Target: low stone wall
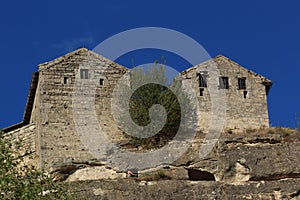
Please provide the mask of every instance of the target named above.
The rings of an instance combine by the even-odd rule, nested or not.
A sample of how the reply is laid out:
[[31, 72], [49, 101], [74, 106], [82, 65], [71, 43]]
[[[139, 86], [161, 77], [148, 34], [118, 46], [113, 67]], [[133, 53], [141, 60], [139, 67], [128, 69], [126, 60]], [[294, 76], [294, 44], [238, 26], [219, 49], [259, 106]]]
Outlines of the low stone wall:
[[18, 156], [22, 156], [24, 164], [29, 164], [37, 167], [38, 165], [38, 158], [36, 150], [36, 126], [34, 123], [27, 125], [20, 128], [12, 131], [5, 134], [4, 137], [10, 140], [14, 143], [17, 142], [21, 142], [21, 148], [19, 152], [21, 154]]

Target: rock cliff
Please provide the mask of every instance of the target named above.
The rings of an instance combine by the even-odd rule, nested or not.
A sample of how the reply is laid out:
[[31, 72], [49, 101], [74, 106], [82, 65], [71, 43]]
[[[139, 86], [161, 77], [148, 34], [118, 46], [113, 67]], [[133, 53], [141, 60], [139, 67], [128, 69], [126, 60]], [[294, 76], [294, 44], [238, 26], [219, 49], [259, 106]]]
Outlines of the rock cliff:
[[[139, 171], [139, 177], [125, 178], [126, 174], [114, 171], [103, 164], [97, 166], [88, 164], [83, 165], [68, 175], [67, 181], [71, 182], [71, 191], [75, 193], [79, 198], [87, 197], [93, 199], [300, 199], [300, 133], [294, 130], [279, 128], [273, 128], [264, 130], [251, 130], [241, 134], [230, 133], [230, 131], [221, 135], [220, 139], [214, 149], [208, 156], [203, 159], [199, 159], [199, 150], [202, 140], [200, 135], [185, 155], [170, 165], [160, 166], [154, 169]], [[101, 177], [98, 173], [102, 173]]]

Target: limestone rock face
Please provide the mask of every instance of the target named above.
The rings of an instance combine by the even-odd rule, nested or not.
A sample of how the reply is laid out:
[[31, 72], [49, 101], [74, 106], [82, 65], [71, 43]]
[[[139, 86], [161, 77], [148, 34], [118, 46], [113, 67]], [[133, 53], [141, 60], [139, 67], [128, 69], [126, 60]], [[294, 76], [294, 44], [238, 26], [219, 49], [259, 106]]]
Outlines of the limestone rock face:
[[81, 169], [78, 170], [69, 176], [66, 181], [70, 182], [88, 180], [93, 180], [106, 179], [110, 179], [125, 178], [127, 174], [123, 173], [118, 173], [113, 170], [109, 169], [108, 169], [104, 166], [96, 166], [94, 167], [89, 167]]
[[[214, 199], [236, 200], [251, 199], [255, 200], [262, 199], [272, 199], [276, 200], [287, 199], [291, 199], [296, 200], [300, 198], [300, 192], [299, 187], [300, 183], [300, 179], [287, 179], [274, 182], [272, 181], [258, 181], [260, 182], [252, 181], [239, 185], [235, 185], [221, 182], [203, 181], [166, 180], [146, 182], [140, 182], [130, 179], [121, 179], [119, 180], [111, 180], [91, 181], [78, 183], [74, 183], [73, 191], [77, 196], [78, 199], [90, 198], [91, 199], [117, 199], [115, 200], [124, 199], [156, 199], [160, 200], [171, 199], [177, 200], [188, 199], [199, 199], [203, 200]], [[75, 184], [79, 184], [76, 187]]]
[[[295, 200], [300, 199], [300, 162], [299, 158], [300, 146], [300, 132], [284, 136], [275, 134], [259, 135], [233, 135], [223, 134], [212, 152], [205, 159], [200, 159], [198, 150], [201, 143], [201, 138], [194, 143], [189, 151], [174, 163], [169, 165], [160, 166], [156, 168], [139, 171], [139, 178], [132, 178], [120, 179], [117, 173], [103, 166], [96, 172], [90, 173], [85, 170], [79, 170], [78, 175], [75, 171], [67, 180], [80, 180], [80, 177], [97, 177], [103, 179], [98, 181], [85, 181], [72, 188], [72, 192], [78, 195], [78, 198], [84, 197], [88, 197], [92, 199], [200, 199], [265, 199], [291, 199]], [[105, 177], [96, 174], [102, 171]], [[117, 178], [114, 180], [107, 180], [107, 176], [111, 179]]]
[[289, 135], [295, 137], [291, 141], [287, 142], [287, 138], [272, 134], [269, 134], [265, 136], [249, 135], [235, 136], [237, 135], [222, 135], [212, 152], [208, 156], [203, 159], [199, 159], [199, 151], [201, 144], [201, 140], [199, 140], [180, 158], [172, 165], [179, 166], [185, 166], [185, 168], [203, 170], [214, 174], [217, 181], [227, 182], [231, 183], [248, 181], [273, 180], [277, 180], [285, 178], [296, 178], [300, 177], [300, 162], [299, 158], [300, 146], [300, 134], [298, 133]]

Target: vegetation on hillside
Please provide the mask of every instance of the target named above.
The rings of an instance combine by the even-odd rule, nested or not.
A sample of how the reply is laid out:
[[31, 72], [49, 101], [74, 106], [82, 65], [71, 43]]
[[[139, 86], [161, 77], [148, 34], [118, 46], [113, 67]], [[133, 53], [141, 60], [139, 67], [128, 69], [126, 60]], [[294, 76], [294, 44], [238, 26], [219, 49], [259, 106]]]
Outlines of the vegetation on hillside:
[[[165, 66], [155, 63], [153, 67], [148, 70], [138, 67], [131, 71], [130, 78], [130, 86], [133, 93], [130, 98], [129, 107], [130, 117], [136, 125], [144, 127], [151, 123], [151, 117], [149, 112], [151, 107], [156, 104], [160, 105], [165, 109], [167, 117], [166, 122], [161, 130], [153, 136], [149, 137], [134, 137], [126, 133], [124, 133], [129, 139], [129, 144], [137, 147], [139, 146], [147, 149], [160, 147], [164, 145], [174, 137], [178, 131], [182, 119], [182, 115], [188, 115], [182, 112], [188, 107], [189, 101], [183, 91], [181, 81], [177, 81], [173, 80], [172, 82], [168, 79], [165, 73]], [[130, 124], [125, 116], [122, 120], [123, 126], [127, 126], [127, 130], [130, 130]], [[142, 84], [147, 83], [149, 84]]]
[[[245, 137], [249, 136], [260, 137], [273, 137], [275, 136], [283, 142], [295, 142], [300, 141], [300, 131], [299, 127], [295, 129], [290, 128], [278, 127], [271, 127], [269, 128], [263, 128], [257, 129], [249, 128], [242, 132], [239, 132], [235, 133], [236, 134], [240, 136], [245, 136]], [[234, 133], [231, 129], [225, 131], [226, 133], [231, 135], [234, 134]]]
[[65, 185], [64, 187], [62, 183], [54, 183], [50, 177], [46, 174], [34, 168], [33, 166], [27, 165], [22, 162], [26, 156], [29, 156], [28, 152], [24, 152], [22, 141], [11, 142], [11, 141], [4, 137], [1, 131], [0, 146], [0, 199], [23, 199], [27, 200], [36, 199], [69, 199], [72, 197], [68, 195]]

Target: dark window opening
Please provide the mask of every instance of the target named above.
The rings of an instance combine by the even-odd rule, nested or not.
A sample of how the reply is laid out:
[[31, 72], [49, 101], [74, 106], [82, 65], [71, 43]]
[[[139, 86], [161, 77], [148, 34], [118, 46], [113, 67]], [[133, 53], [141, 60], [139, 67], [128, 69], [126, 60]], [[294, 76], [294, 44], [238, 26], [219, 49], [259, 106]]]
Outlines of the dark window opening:
[[203, 96], [204, 94], [204, 88], [200, 88], [200, 96]]
[[238, 89], [241, 90], [245, 90], [246, 88], [246, 78], [238, 78]]
[[89, 77], [89, 73], [88, 75], [89, 70], [87, 69], [80, 69], [80, 78], [83, 79], [88, 79]]
[[244, 98], [245, 100], [247, 97], [247, 91], [245, 91], [243, 92]]
[[66, 84], [68, 83], [68, 77], [64, 77], [64, 82], [63, 80], [64, 84]]
[[207, 74], [202, 74], [198, 73], [197, 75], [198, 77], [199, 87], [207, 87]]
[[104, 79], [102, 78], [100, 78], [99, 83], [100, 85], [104, 85]]
[[229, 78], [227, 77], [220, 77], [219, 80], [219, 85], [220, 89], [229, 89]]

